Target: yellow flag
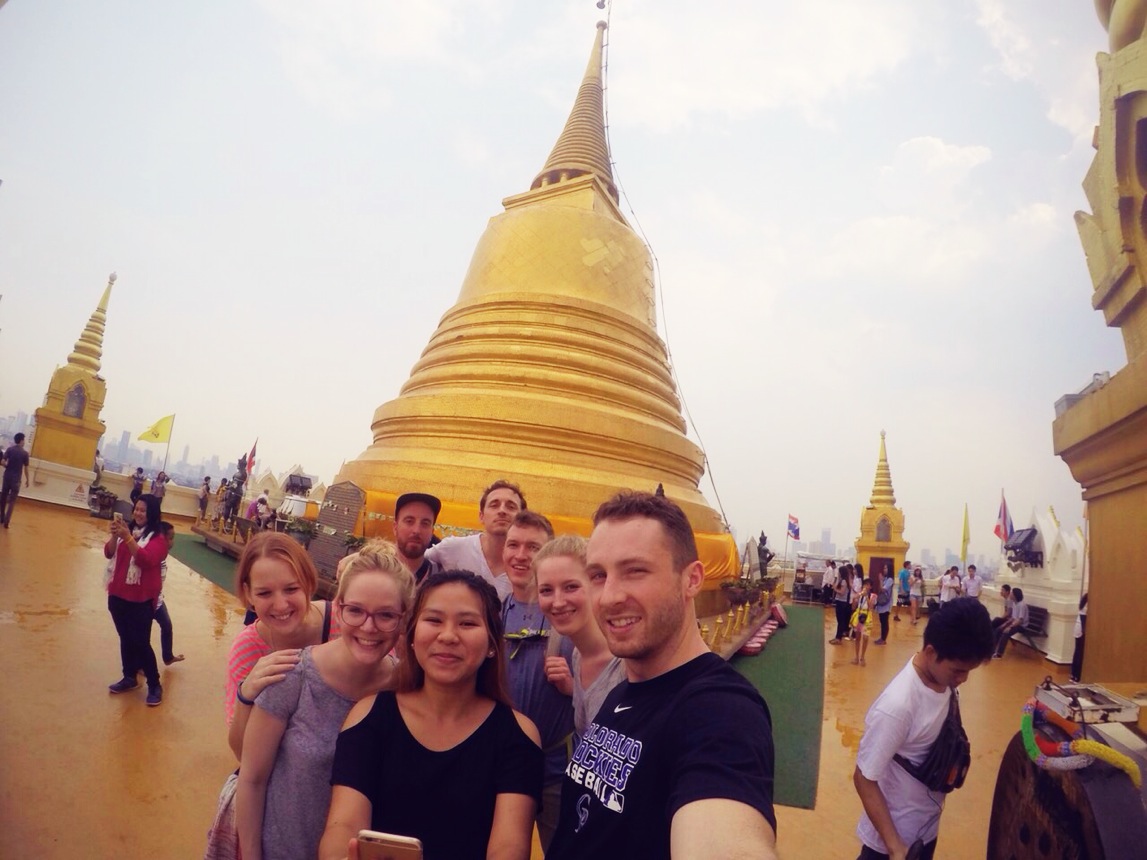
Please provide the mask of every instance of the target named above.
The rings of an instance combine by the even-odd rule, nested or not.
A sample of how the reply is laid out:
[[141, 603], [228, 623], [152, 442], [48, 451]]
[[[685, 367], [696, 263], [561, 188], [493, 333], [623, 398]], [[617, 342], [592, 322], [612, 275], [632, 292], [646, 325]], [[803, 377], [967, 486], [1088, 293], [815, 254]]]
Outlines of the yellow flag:
[[961, 548], [961, 563], [966, 563], [967, 555], [967, 549], [970, 539], [968, 515], [968, 508], [966, 502], [964, 514], [962, 539]]
[[161, 418], [139, 436], [137, 440], [153, 443], [162, 443], [169, 442], [174, 421], [175, 415], [173, 414], [168, 416]]

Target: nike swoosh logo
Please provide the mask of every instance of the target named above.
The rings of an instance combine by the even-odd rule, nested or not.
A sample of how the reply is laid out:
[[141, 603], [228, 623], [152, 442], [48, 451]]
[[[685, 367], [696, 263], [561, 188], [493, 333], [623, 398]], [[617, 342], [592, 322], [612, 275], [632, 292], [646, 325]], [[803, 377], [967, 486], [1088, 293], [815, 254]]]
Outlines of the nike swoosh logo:
[[634, 706], [626, 706], [616, 705], [614, 709], [614, 714], [629, 710]]

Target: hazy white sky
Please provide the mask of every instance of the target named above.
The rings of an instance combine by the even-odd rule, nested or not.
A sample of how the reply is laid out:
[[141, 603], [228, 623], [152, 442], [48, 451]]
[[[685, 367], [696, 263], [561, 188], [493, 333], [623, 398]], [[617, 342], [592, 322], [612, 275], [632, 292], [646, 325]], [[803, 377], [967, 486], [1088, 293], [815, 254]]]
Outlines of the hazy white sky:
[[[1090, 309], [1091, 286], [1074, 227], [1097, 109], [1094, 55], [1107, 44], [1090, 0], [829, 0], [816, 3], [616, 0], [609, 37], [610, 137], [620, 179], [658, 258], [669, 347], [728, 517], [743, 537], [764, 529], [780, 545], [788, 513], [799, 516], [807, 539], [829, 526], [837, 543], [851, 542], [872, 486], [880, 429], [885, 429], [894, 485], [914, 550], [958, 548], [964, 502], [970, 506], [973, 554], [997, 549], [992, 531], [1002, 486], [1020, 526], [1033, 508], [1052, 504], [1065, 525], [1080, 522], [1079, 488], [1050, 448], [1054, 400], [1125, 364], [1121, 336]], [[54, 366], [65, 361], [113, 270], [117, 271], [102, 364], [110, 388], [103, 416], [113, 437], [177, 412], [173, 451], [236, 456], [258, 436], [261, 463], [282, 470], [297, 461], [326, 480], [369, 445], [373, 409], [394, 397], [459, 288], [477, 239], [504, 197], [527, 189], [566, 120], [601, 13], [591, 0], [328, 0], [202, 0], [196, 3], [11, 0], [0, 15], [0, 415], [38, 407]]]

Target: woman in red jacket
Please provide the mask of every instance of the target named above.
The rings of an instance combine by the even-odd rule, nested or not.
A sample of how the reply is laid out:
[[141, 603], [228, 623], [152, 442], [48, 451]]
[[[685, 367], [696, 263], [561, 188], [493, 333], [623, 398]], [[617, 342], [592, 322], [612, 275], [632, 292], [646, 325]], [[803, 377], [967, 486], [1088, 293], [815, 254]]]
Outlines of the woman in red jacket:
[[104, 548], [104, 556], [109, 559], [107, 571], [108, 606], [119, 636], [123, 678], [109, 687], [110, 693], [124, 693], [139, 686], [136, 676], [140, 670], [144, 671], [148, 686], [147, 705], [157, 707], [163, 700], [156, 658], [150, 642], [152, 622], [161, 588], [160, 566], [168, 552], [167, 543], [160, 531], [160, 501], [151, 494], [144, 494], [136, 501], [130, 523], [118, 518], [112, 520], [109, 539]]

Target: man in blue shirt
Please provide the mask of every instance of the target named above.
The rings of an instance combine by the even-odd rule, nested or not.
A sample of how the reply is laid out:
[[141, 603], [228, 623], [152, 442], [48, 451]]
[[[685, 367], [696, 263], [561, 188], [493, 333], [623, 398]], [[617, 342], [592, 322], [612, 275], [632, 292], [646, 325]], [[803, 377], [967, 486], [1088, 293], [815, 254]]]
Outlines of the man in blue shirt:
[[29, 455], [24, 448], [25, 434], [17, 433], [13, 438], [14, 444], [5, 451], [2, 458], [4, 468], [2, 482], [0, 486], [0, 521], [4, 528], [8, 528], [13, 508], [20, 489], [20, 479], [23, 474], [25, 488], [29, 485]]
[[894, 611], [894, 620], [899, 622], [899, 608], [902, 606], [910, 606], [910, 585], [911, 569], [909, 560], [905, 559], [901, 570], [898, 575], [898, 582], [897, 599]]
[[572, 643], [554, 631], [542, 613], [537, 598], [533, 561], [541, 547], [554, 538], [553, 529], [547, 518], [533, 511], [523, 510], [516, 513], [506, 533], [503, 558], [511, 590], [502, 603], [507, 659], [507, 678], [515, 707], [535, 724], [540, 734], [545, 760], [542, 805], [536, 818], [542, 851], [548, 851], [558, 821], [563, 777], [574, 732], [572, 689], [562, 690], [548, 678], [546, 656], [572, 657]]

